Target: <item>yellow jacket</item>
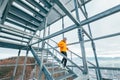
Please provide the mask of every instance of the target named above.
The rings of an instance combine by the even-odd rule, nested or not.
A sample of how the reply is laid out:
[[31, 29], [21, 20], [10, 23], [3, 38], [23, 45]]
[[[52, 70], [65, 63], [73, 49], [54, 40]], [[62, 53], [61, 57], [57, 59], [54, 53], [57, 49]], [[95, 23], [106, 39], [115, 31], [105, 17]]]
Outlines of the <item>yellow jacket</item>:
[[68, 49], [65, 41], [61, 40], [58, 44], [59, 49], [60, 47], [60, 52], [64, 51], [65, 53]]

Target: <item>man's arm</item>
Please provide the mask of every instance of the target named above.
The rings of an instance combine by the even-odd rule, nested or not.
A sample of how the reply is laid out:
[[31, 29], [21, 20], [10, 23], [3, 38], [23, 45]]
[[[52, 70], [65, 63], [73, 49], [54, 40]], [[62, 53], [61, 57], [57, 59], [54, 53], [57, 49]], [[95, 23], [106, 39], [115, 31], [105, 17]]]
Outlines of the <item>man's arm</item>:
[[64, 43], [63, 42], [59, 42], [58, 45], [58, 47], [62, 47], [60, 48], [64, 47]]

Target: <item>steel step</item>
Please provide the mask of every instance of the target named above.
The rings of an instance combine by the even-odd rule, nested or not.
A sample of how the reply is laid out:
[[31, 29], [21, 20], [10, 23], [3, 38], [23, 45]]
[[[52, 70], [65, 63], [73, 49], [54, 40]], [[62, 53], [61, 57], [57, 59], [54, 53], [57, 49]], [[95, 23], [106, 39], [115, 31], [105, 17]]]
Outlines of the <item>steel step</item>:
[[47, 66], [46, 65], [47, 69], [51, 69], [54, 68], [55, 69], [60, 67], [58, 66]]
[[44, 65], [53, 65], [59, 62], [45, 62]]
[[67, 71], [67, 70], [60, 69], [58, 70], [50, 71], [50, 73], [54, 74], [63, 73]]
[[75, 75], [73, 74], [68, 74], [55, 78], [55, 80], [63, 80], [71, 77]]

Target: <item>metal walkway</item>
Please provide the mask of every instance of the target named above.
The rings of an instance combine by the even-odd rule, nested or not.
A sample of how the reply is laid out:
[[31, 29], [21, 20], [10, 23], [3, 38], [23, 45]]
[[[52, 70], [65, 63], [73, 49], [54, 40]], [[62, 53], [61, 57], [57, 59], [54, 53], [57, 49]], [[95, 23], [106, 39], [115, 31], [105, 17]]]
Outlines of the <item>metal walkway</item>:
[[[15, 80], [16, 71], [19, 64], [18, 63], [19, 57], [22, 49], [27, 51], [26, 53], [25, 60], [23, 64], [23, 71], [20, 80], [24, 80], [25, 72], [26, 63], [29, 51], [33, 54], [33, 56], [36, 61], [34, 69], [38, 66], [39, 66], [39, 73], [37, 74], [39, 77], [34, 76], [31, 77], [36, 79], [41, 80], [41, 77], [44, 73], [45, 79], [43, 80], [92, 80], [93, 78], [90, 77], [90, 70], [94, 70], [94, 79], [96, 80], [106, 80], [103, 76], [101, 71], [104, 69], [107, 70], [115, 70], [119, 71], [120, 69], [118, 68], [99, 67], [99, 62], [97, 57], [97, 53], [95, 45], [95, 41], [97, 40], [118, 36], [120, 35], [120, 32], [98, 37], [92, 37], [92, 33], [90, 27], [90, 23], [102, 19], [111, 15], [119, 12], [120, 10], [120, 5], [117, 5], [98, 14], [89, 17], [87, 12], [86, 5], [93, 1], [91, 0], [0, 0], [0, 47], [7, 48], [17, 49], [19, 50], [18, 54], [18, 58], [17, 58], [13, 75], [11, 76], [11, 80]], [[80, 46], [81, 56], [74, 52], [69, 50], [68, 53], [70, 53], [71, 57], [70, 58], [66, 57], [60, 53], [56, 45], [57, 41], [53, 40], [53, 39], [58, 37], [59, 35], [62, 39], [65, 35], [65, 33], [69, 32], [76, 29], [77, 31], [78, 41], [70, 43], [68, 43], [68, 46], [73, 45], [79, 44]], [[85, 42], [89, 42], [91, 43], [91, 47], [94, 55], [95, 61], [95, 63], [89, 62], [86, 58]], [[61, 59], [59, 58], [64, 57], [67, 59], [68, 63], [66, 69], [63, 69], [60, 65]], [[52, 33], [51, 30], [51, 25], [53, 25], [61, 20], [62, 25], [60, 30], [58, 30], [54, 28]], [[65, 22], [65, 17], [69, 18], [73, 24], [66, 27]], [[73, 58], [77, 57], [81, 63], [81, 65], [74, 61]], [[84, 26], [88, 26], [88, 30], [85, 29]], [[85, 19], [81, 19], [81, 14], [84, 18]], [[74, 12], [74, 17], [73, 15]], [[58, 25], [59, 27], [59, 22]], [[86, 39], [84, 38], [87, 37]], [[57, 74], [58, 76], [55, 75]]]

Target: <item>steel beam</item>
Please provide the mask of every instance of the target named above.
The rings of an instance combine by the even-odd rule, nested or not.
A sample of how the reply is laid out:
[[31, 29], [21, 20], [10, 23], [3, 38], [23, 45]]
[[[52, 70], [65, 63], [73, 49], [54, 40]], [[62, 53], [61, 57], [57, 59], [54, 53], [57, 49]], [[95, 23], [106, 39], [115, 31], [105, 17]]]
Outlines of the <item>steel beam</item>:
[[[81, 27], [82, 28], [78, 28], [78, 36], [80, 44], [80, 46], [82, 57], [82, 62], [84, 67], [83, 68], [83, 74], [88, 75], [88, 69], [86, 57], [86, 53], [84, 43], [84, 39], [83, 32], [83, 28]], [[76, 0], [74, 0], [74, 4], [75, 8], [76, 17], [80, 24], [80, 20], [78, 8], [78, 1]]]
[[95, 15], [91, 17], [86, 20], [81, 21], [81, 26], [85, 25], [92, 22], [96, 21], [100, 19], [108, 16], [118, 12], [120, 11], [120, 5], [118, 5], [105, 11]]
[[[93, 38], [94, 42], [96, 40], [106, 39], [104, 38], [109, 38], [117, 36], [120, 36], [120, 32], [112, 34], [99, 37]], [[76, 42], [72, 43], [66, 44], [70, 46], [71, 45], [79, 44], [79, 42]], [[92, 40], [90, 40], [85, 40], [85, 42], [88, 42]]]
[[[80, 1], [78, 0], [78, 5], [80, 9], [84, 16], [85, 16], [85, 12], [83, 11], [82, 6], [84, 4], [80, 4]], [[67, 14], [63, 15], [55, 21], [47, 25], [49, 26], [54, 23], [58, 21], [62, 18], [66, 16], [66, 15]], [[90, 1], [91, 1], [93, 0], [89, 0], [84, 3], [86, 4]], [[62, 15], [61, 14], [57, 12], [57, 9], [56, 11], [54, 7], [53, 10], [55, 10], [58, 14]], [[72, 12], [76, 10], [74, 9], [72, 10], [70, 11]]]
[[80, 26], [80, 24], [78, 20], [74, 18], [69, 10], [58, 0], [54, 0], [55, 3], [66, 13], [77, 26]]
[[[81, 26], [83, 26], [89, 23], [96, 21], [100, 19], [111, 15], [120, 11], [120, 5], [118, 5], [114, 7], [105, 11], [100, 13], [85, 20], [81, 21]], [[80, 26], [78, 26], [74, 24], [75, 25], [72, 25], [64, 29], [54, 33], [48, 36], [41, 40], [43, 40], [45, 40], [56, 36], [64, 33], [70, 31], [79, 27]], [[32, 44], [31, 45], [35, 44], [39, 42], [40, 42], [42, 41], [40, 40]]]

